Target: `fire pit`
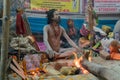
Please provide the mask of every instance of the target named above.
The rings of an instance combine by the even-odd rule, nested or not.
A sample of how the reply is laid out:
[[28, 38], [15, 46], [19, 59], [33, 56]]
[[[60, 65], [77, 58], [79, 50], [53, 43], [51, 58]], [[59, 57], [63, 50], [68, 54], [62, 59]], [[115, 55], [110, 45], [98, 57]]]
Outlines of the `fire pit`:
[[61, 59], [63, 60], [58, 60], [54, 62], [51, 62], [43, 65], [46, 65], [46, 72], [47, 70], [46, 76], [45, 74], [43, 78], [43, 76], [39, 78], [41, 79], [39, 80], [43, 79], [46, 80], [100, 80], [98, 79], [93, 75], [90, 73], [86, 73], [88, 74], [83, 73], [81, 69], [76, 67], [73, 63], [73, 60], [69, 60]]
[[88, 74], [89, 72], [83, 67], [82, 66], [80, 62], [82, 61], [82, 57], [78, 58], [76, 54], [76, 53], [73, 52], [73, 53], [75, 57], [75, 59], [73, 60], [60, 60], [56, 61], [56, 62], [53, 66], [56, 70], [60, 71], [61, 74], [66, 75], [70, 75], [83, 74]]
[[77, 59], [77, 55], [74, 53], [73, 53], [75, 57], [75, 59], [68, 59], [70, 60], [66, 59], [68, 60], [64, 59], [60, 59], [53, 62], [51, 62], [43, 64], [43, 65], [47, 67], [45, 68], [47, 72], [45, 76], [44, 74], [44, 78], [43, 77], [41, 78], [40, 76], [40, 79], [43, 79], [47, 80], [51, 79], [56, 80], [85, 80], [83, 79], [88, 80], [98, 80], [95, 76], [88, 72], [88, 70], [84, 68], [80, 62], [82, 61], [82, 57], [78, 58]]
[[[28, 75], [28, 80], [32, 79], [33, 80], [51, 80], [49, 79], [54, 80], [85, 80], [83, 79], [88, 80], [98, 80], [95, 76], [90, 73], [84, 68], [80, 62], [81, 62], [82, 58], [83, 57], [77, 58], [77, 57], [76, 53], [73, 52], [75, 59], [59, 59], [53, 62], [42, 63], [44, 64], [40, 65], [41, 67], [42, 68], [38, 71], [32, 71], [30, 75]], [[30, 57], [29, 58], [30, 60]]]
[[[75, 59], [59, 59], [53, 62], [41, 62], [41, 60], [39, 64], [40, 65], [36, 65], [39, 61], [39, 60], [36, 58], [40, 56], [36, 55], [38, 56], [34, 55], [30, 55], [24, 58], [28, 60], [27, 62], [31, 62], [30, 63], [34, 62], [34, 64], [29, 64], [32, 65], [33, 65], [32, 67], [28, 66], [27, 65], [28, 70], [26, 72], [26, 69], [24, 69], [26, 66], [25, 66], [26, 64], [23, 65], [23, 69], [25, 72], [25, 77], [26, 75], [27, 80], [98, 80], [95, 76], [90, 73], [84, 68], [80, 62], [81, 62], [82, 58], [83, 57], [77, 58], [78, 57], [74, 54], [75, 55]], [[37, 66], [37, 68], [33, 68], [33, 67], [34, 66], [34, 67]], [[41, 57], [44, 58], [44, 56]]]

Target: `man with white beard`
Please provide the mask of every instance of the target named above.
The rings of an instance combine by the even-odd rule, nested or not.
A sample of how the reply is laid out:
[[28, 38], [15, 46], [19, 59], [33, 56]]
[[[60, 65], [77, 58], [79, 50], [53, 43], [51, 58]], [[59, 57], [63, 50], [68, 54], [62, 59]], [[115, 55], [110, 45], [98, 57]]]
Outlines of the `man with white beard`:
[[114, 36], [114, 37], [116, 40], [120, 41], [120, 20], [118, 20], [115, 25], [113, 30]]

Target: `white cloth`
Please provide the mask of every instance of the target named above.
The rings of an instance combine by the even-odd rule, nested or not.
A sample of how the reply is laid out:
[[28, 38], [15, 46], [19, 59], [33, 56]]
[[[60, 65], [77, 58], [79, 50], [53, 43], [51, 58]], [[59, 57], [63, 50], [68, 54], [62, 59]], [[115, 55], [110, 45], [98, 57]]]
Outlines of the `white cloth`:
[[95, 32], [99, 32], [101, 35], [106, 36], [107, 34], [101, 29], [97, 27], [93, 27], [93, 28]]
[[35, 51], [37, 50], [29, 43], [29, 41], [28, 37], [26, 37], [20, 36], [22, 37], [18, 37], [12, 38], [12, 39], [10, 43], [10, 47], [14, 48], [15, 50], [19, 50], [29, 52], [32, 50], [36, 50]]
[[104, 50], [108, 52], [109, 52], [109, 47], [110, 43], [115, 39], [111, 38], [107, 39], [109, 38], [103, 38], [101, 41], [101, 43], [103, 47]]

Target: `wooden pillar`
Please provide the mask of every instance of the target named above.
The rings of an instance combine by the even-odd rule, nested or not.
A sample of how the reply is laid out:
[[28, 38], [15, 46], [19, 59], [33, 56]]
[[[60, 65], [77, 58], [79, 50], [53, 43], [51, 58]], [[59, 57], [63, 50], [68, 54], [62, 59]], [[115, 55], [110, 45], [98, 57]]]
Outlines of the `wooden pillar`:
[[88, 5], [88, 10], [89, 22], [89, 29], [92, 30], [93, 30], [93, 23], [94, 25], [93, 18], [93, 8], [92, 3], [93, 5], [92, 0], [89, 0]]
[[[93, 29], [94, 25], [93, 12], [93, 0], [88, 0], [87, 7], [87, 13], [88, 21], [88, 25], [89, 27], [88, 28], [90, 32], [88, 37], [90, 41], [90, 46], [93, 47], [94, 40], [93, 37], [94, 39]], [[91, 56], [93, 52], [91, 51], [93, 50], [90, 50], [90, 54], [88, 59], [89, 59], [90, 62], [92, 60], [92, 56]]]
[[93, 46], [93, 35], [94, 37], [93, 32], [94, 21], [93, 16], [93, 5], [92, 7], [93, 2], [94, 1], [90, 0], [88, 2], [88, 11], [87, 11], [89, 18], [89, 25], [88, 23], [90, 32], [90, 38], [91, 46]]
[[0, 80], [5, 80], [6, 74], [6, 70], [8, 58], [8, 50], [9, 36], [9, 26], [10, 12], [10, 0], [3, 0], [3, 11], [2, 24], [2, 32], [1, 45], [1, 63], [0, 67], [1, 65], [0, 70]]

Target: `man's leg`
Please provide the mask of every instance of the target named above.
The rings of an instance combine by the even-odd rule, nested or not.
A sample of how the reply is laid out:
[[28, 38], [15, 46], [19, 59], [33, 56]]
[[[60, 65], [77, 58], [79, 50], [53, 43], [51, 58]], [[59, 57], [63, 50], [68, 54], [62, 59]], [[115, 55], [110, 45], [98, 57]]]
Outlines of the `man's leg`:
[[72, 48], [61, 48], [60, 51], [58, 58], [69, 57], [74, 54], [72, 53], [75, 52], [77, 53], [76, 49]]

